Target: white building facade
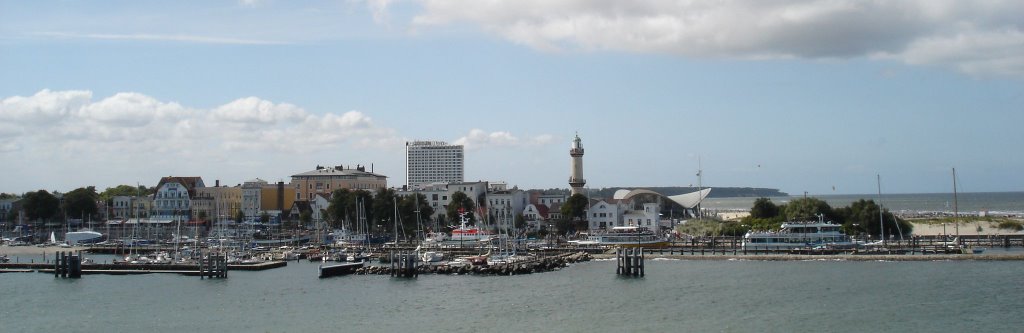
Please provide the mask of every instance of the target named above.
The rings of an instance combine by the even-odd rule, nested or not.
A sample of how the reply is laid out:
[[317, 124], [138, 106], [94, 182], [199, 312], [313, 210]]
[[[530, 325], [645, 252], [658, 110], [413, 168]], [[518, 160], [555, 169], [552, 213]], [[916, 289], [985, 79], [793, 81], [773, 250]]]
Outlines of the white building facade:
[[451, 145], [441, 141], [415, 141], [406, 143], [406, 184], [408, 188], [420, 187], [434, 183], [464, 182], [464, 147], [460, 145]]

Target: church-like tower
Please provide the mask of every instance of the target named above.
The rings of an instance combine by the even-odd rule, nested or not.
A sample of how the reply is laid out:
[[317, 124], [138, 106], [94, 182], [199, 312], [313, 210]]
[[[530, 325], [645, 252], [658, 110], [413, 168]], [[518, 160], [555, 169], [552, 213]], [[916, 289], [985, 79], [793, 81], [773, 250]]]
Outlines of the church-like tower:
[[583, 188], [585, 185], [586, 181], [583, 177], [583, 166], [582, 157], [584, 154], [584, 150], [582, 146], [580, 137], [577, 134], [574, 139], [571, 148], [569, 152], [572, 159], [571, 171], [571, 175], [569, 180], [569, 184], [571, 188], [571, 194], [583, 194]]

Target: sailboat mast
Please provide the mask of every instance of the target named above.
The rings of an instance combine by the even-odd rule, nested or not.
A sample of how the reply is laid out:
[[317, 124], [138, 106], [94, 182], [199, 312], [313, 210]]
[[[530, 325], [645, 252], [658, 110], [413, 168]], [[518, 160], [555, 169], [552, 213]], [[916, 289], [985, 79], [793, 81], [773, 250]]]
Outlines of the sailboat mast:
[[956, 175], [955, 168], [952, 168], [953, 183], [954, 205], [954, 221], [956, 236], [958, 239], [959, 235], [959, 220], [958, 213], [957, 192]]
[[880, 179], [880, 175], [876, 173], [876, 180], [878, 191], [878, 197], [879, 203], [878, 201], [880, 228], [880, 238], [882, 239], [883, 245], [885, 244], [884, 229], [884, 219], [881, 204], [881, 200]]

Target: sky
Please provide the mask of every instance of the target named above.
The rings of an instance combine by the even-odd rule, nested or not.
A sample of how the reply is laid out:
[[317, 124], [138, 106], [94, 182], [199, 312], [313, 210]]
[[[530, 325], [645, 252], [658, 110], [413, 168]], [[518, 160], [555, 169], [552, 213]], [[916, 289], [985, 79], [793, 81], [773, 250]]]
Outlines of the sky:
[[776, 188], [791, 194], [865, 194], [881, 190], [886, 193], [951, 192], [954, 167], [960, 192], [1024, 191], [1024, 1], [874, 0], [870, 1], [824, 0], [798, 1], [545, 0], [483, 1], [420, 0], [276, 1], [0, 1], [0, 192], [67, 191], [84, 186], [155, 185], [162, 176], [196, 176], [231, 186], [257, 177], [274, 183], [322, 165], [366, 165], [389, 178], [389, 186], [404, 185], [404, 142], [436, 139], [466, 146], [466, 180], [504, 181], [521, 188], [568, 188], [570, 140], [578, 133], [585, 149], [584, 172], [588, 187], [719, 186]]

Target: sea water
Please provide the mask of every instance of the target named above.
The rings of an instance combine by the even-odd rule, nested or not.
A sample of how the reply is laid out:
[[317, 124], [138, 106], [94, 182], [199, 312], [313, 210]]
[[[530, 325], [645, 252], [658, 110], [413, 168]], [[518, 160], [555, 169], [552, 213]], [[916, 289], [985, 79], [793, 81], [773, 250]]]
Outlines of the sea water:
[[287, 267], [260, 272], [230, 272], [227, 279], [206, 279], [170, 274], [129, 276], [87, 275], [80, 279], [60, 279], [44, 273], [0, 273], [0, 310], [3, 332], [440, 332], [762, 332], [910, 332], [933, 331], [956, 332], [1017, 332], [1024, 326], [1024, 264], [1017, 262], [959, 261], [909, 262], [798, 261], [793, 262], [649, 260], [644, 278], [617, 277], [613, 260], [575, 264], [556, 272], [515, 276], [463, 276], [421, 275], [413, 280], [383, 276], [351, 276], [317, 279], [317, 263], [291, 262]]
[[[877, 194], [849, 195], [816, 195], [810, 196], [826, 201], [831, 207], [838, 207], [849, 206], [852, 202], [862, 199], [880, 202], [887, 209], [894, 212], [931, 212], [952, 213], [955, 207], [960, 213], [969, 214], [977, 214], [983, 212], [994, 214], [1008, 214], [1020, 216], [1024, 216], [1024, 192], [994, 192], [990, 193], [959, 193], [955, 201], [952, 193], [910, 194], [883, 194], [880, 200]], [[749, 210], [757, 198], [751, 197], [743, 198], [706, 198], [702, 203], [703, 208], [715, 210]], [[774, 204], [783, 204], [803, 196], [791, 196], [789, 197], [774, 197], [770, 198]]]

